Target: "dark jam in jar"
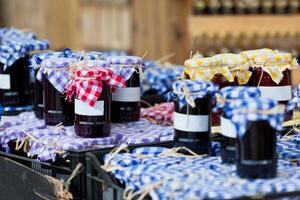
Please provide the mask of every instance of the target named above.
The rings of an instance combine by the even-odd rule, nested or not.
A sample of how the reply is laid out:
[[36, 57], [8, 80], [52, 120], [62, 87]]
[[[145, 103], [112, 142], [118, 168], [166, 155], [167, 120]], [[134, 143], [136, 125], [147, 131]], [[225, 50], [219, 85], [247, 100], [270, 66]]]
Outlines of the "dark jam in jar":
[[195, 101], [196, 107], [192, 109], [191, 105], [187, 110], [187, 106], [179, 107], [179, 104], [175, 96], [174, 103], [174, 127], [175, 131], [174, 140], [174, 147], [179, 147], [184, 146], [199, 154], [210, 154], [211, 146], [210, 134], [211, 132], [211, 120], [210, 116], [211, 108], [211, 101], [210, 97], [198, 98]]
[[[255, 68], [254, 71], [253, 78], [253, 86], [258, 86], [258, 83], [261, 91], [261, 97], [266, 98], [270, 98], [276, 100], [281, 104], [287, 105], [288, 101], [292, 98], [291, 79], [290, 70], [286, 69], [288, 70], [283, 71], [283, 77], [281, 81], [277, 84], [274, 82], [269, 74], [265, 72], [264, 71], [262, 75], [262, 69], [260, 68]], [[293, 111], [289, 111], [286, 115], [285, 120], [289, 120], [292, 119], [293, 115]]]
[[233, 163], [235, 162], [236, 148], [236, 129], [231, 120], [227, 119], [225, 115], [225, 113], [223, 113], [223, 115], [221, 118], [221, 132], [222, 136], [221, 149], [221, 156], [222, 162], [227, 163]]
[[96, 103], [94, 107], [91, 107], [87, 104], [76, 98], [75, 101], [75, 118], [74, 127], [76, 135], [86, 138], [90, 138], [103, 137], [109, 136], [111, 128], [110, 122], [111, 102], [111, 95], [110, 86], [103, 83], [103, 87], [102, 92]]
[[248, 123], [246, 132], [242, 138], [237, 137], [237, 148], [236, 159], [237, 171], [238, 175], [242, 178], [271, 178], [276, 176], [277, 168], [276, 140], [276, 131], [270, 126], [268, 121], [250, 121]]
[[0, 62], [0, 101], [4, 108], [4, 115], [12, 115], [17, 114], [23, 111], [26, 111], [28, 106], [32, 105], [33, 93], [33, 88], [30, 79], [30, 69], [28, 66], [28, 56], [18, 59], [14, 64], [8, 67], [4, 71], [4, 66]]
[[44, 88], [44, 119], [47, 125], [56, 125], [62, 122], [65, 125], [73, 125], [74, 123], [74, 101], [68, 102], [70, 101], [66, 100], [66, 96], [57, 91], [51, 83], [46, 77], [43, 78]]
[[132, 75], [127, 81], [126, 86], [126, 88], [117, 88], [115, 92], [112, 95], [112, 101], [111, 118], [112, 122], [123, 122], [138, 121], [140, 118], [141, 107], [140, 100], [140, 75], [136, 70]]
[[[35, 79], [34, 86], [34, 112], [36, 117], [40, 119], [44, 118], [43, 117], [43, 82], [38, 81], [40, 80]], [[36, 69], [34, 70], [35, 74], [35, 78], [39, 69]]]

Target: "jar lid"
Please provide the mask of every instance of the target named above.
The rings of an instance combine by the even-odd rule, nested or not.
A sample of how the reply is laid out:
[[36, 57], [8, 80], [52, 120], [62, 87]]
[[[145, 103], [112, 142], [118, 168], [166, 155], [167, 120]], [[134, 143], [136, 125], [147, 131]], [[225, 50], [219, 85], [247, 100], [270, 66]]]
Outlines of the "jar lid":
[[177, 95], [180, 107], [184, 107], [183, 106], [188, 104], [193, 107], [195, 107], [195, 102], [194, 104], [195, 99], [199, 98], [203, 98], [209, 95], [212, 96], [218, 91], [218, 86], [214, 85], [212, 82], [201, 80], [180, 80], [173, 83], [173, 92], [169, 93], [169, 99], [171, 99], [173, 95]]
[[221, 64], [222, 66], [226, 66], [230, 68], [238, 67], [242, 67], [246, 69], [250, 68], [249, 67], [249, 63], [247, 58], [239, 54], [226, 53], [224, 54], [218, 54], [214, 56], [213, 57], [221, 61]]
[[265, 49], [251, 50], [241, 52], [241, 55], [246, 57], [248, 59], [255, 64], [260, 65], [262, 65], [267, 62], [274, 53], [274, 51], [270, 49], [264, 48]]
[[194, 57], [185, 61], [184, 65], [189, 68], [214, 68], [219, 67], [221, 66], [221, 62], [220, 58], [216, 57]]
[[108, 63], [111, 65], [141, 65], [143, 62], [141, 58], [137, 56], [111, 56], [107, 58]]
[[217, 95], [216, 93], [217, 99], [217, 103], [215, 109], [214, 107], [214, 111], [217, 111], [218, 109], [222, 109], [222, 110], [227, 116], [231, 113], [229, 113], [233, 107], [232, 108], [231, 103], [238, 99], [256, 98], [260, 97], [261, 93], [260, 89], [257, 87], [237, 86], [228, 86], [226, 87], [221, 89]]
[[77, 98], [86, 103], [90, 106], [94, 106], [102, 92], [103, 87], [104, 83], [111, 86], [113, 89], [121, 87], [123, 88], [126, 87], [126, 81], [122, 77], [118, 75], [113, 73], [113, 71], [108, 68], [98, 67], [84, 67], [81, 69], [77, 69], [75, 72], [75, 77], [69, 81], [65, 87], [66, 93], [69, 99], [72, 100], [73, 95], [77, 94]]
[[107, 68], [109, 66], [107, 61], [103, 60], [79, 60], [81, 61], [76, 61], [71, 65], [77, 68], [78, 67], [86, 67], [90, 68], [99, 67]]
[[228, 86], [226, 87], [221, 89], [219, 93], [224, 99], [238, 99], [251, 98], [255, 98], [259, 97], [261, 93], [259, 88], [257, 87], [238, 86], [237, 86]]
[[64, 68], [68, 69], [72, 63], [76, 61], [75, 59], [69, 58], [60, 57], [58, 58], [54, 58], [46, 59], [42, 61], [42, 66], [48, 68]]
[[245, 133], [247, 128], [247, 123], [250, 121], [268, 121], [271, 127], [277, 130], [281, 130], [281, 126], [284, 119], [285, 110], [285, 106], [277, 103], [277, 101], [271, 99], [263, 98], [250, 98], [248, 99], [239, 99], [231, 103], [232, 108], [231, 110], [230, 119], [236, 127], [238, 136], [242, 137]]

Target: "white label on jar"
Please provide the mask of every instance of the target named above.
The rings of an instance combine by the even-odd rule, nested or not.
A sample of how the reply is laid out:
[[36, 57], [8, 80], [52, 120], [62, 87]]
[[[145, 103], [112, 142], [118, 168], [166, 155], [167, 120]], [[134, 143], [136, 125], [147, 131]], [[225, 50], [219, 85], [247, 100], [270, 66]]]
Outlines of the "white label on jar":
[[237, 132], [235, 125], [233, 124], [231, 120], [221, 117], [221, 124], [220, 122], [221, 130], [221, 134], [227, 137], [234, 138], [236, 138]]
[[11, 88], [10, 81], [10, 75], [6, 74], [0, 74], [0, 89], [9, 89]]
[[207, 115], [192, 115], [190, 114], [188, 115], [175, 112], [174, 113], [174, 128], [181, 131], [196, 132], [207, 132], [209, 129], [209, 116]]
[[126, 88], [117, 88], [113, 94], [112, 95], [112, 99], [113, 101], [126, 102], [139, 102], [140, 100], [140, 87], [130, 87]]
[[292, 99], [292, 90], [291, 86], [272, 86], [274, 87], [259, 86], [259, 88], [261, 92], [261, 97], [265, 98], [269, 98], [273, 99], [277, 101], [287, 101], [291, 99]]
[[103, 116], [104, 114], [104, 101], [97, 101], [95, 105], [93, 107], [89, 106], [90, 105], [78, 99], [75, 99], [75, 114], [87, 116]]

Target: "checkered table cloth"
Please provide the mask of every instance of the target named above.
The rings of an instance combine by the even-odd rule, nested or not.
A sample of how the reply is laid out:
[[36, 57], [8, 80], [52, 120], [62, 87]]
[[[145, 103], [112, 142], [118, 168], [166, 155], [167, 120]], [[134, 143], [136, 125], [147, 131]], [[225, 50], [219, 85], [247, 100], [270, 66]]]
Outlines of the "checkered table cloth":
[[134, 150], [132, 153], [122, 153], [114, 154], [113, 157], [108, 153], [105, 157], [105, 162], [104, 169], [111, 172], [113, 176], [125, 184], [126, 191], [135, 191], [135, 192], [149, 194], [152, 199], [160, 199], [164, 200], [175, 199], [183, 200], [194, 199], [224, 199], [262, 195], [273, 193], [300, 191], [300, 167], [293, 165], [289, 160], [279, 160], [278, 165], [278, 173], [276, 178], [268, 179], [258, 179], [252, 180], [242, 179], [237, 176], [235, 165], [228, 165], [222, 164], [220, 157], [189, 157], [182, 155], [173, 156], [167, 153], [170, 150], [160, 147], [143, 147]]
[[32, 156], [37, 155], [39, 160], [45, 161], [46, 160], [55, 160], [57, 155], [62, 151], [79, 150], [110, 147], [124, 143], [129, 144], [142, 144], [156, 142], [169, 141], [173, 140], [174, 131], [172, 126], [163, 126], [154, 124], [145, 119], [142, 119], [137, 122], [112, 124], [112, 129], [109, 137], [89, 139], [90, 138], [80, 138], [75, 135], [73, 127], [56, 128], [52, 126], [46, 126], [43, 120], [36, 119], [33, 112], [25, 112], [27, 113], [22, 113], [18, 116], [5, 116], [1, 119], [0, 126], [0, 143], [8, 152], [9, 150], [7, 143], [12, 140], [18, 140], [22, 141], [26, 135], [25, 132], [37, 140], [30, 140], [30, 148], [27, 156]]
[[164, 103], [158, 104], [154, 106], [147, 108], [142, 108], [141, 111], [141, 116], [151, 121], [154, 121], [159, 124], [168, 125], [172, 125], [173, 123], [173, 118], [174, 106], [173, 102], [169, 102], [171, 103]]

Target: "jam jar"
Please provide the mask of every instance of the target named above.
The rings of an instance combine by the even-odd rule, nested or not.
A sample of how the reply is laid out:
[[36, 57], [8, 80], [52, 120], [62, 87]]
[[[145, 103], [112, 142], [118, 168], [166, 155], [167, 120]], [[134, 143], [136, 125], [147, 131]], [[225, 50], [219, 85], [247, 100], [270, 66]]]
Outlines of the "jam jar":
[[249, 122], [247, 126], [247, 130], [244, 136], [237, 141], [237, 157], [236, 155], [237, 171], [238, 175], [243, 178], [270, 178], [276, 176], [277, 166], [276, 141], [276, 131], [270, 126], [268, 121], [260, 120], [262, 121], [253, 121]]
[[28, 110], [31, 105], [32, 107], [33, 91], [33, 87], [31, 82], [30, 73], [30, 69], [28, 66], [28, 56], [19, 59], [10, 66], [6, 67], [6, 69], [2, 63], [0, 63], [0, 101], [4, 108], [4, 115], [12, 115], [20, 113], [20, 112]]
[[[36, 117], [40, 119], [43, 119], [43, 111], [44, 107], [43, 102], [43, 81], [44, 80], [40, 81], [37, 79], [35, 79], [34, 86], [34, 112]], [[39, 70], [40, 69], [36, 68], [34, 69], [35, 77], [36, 77]]]
[[[210, 82], [202, 81], [198, 81], [186, 80], [184, 81], [178, 81], [173, 84], [174, 117], [174, 129], [175, 133], [174, 138], [174, 146], [177, 147], [184, 146], [199, 154], [210, 154], [211, 144], [210, 136], [211, 134], [211, 118], [210, 116], [212, 103], [211, 100], [211, 95], [219, 89]], [[194, 105], [190, 105], [190, 103], [185, 100], [187, 94], [183, 94], [186, 87], [190, 94], [196, 98], [191, 99]], [[191, 85], [199, 85], [195, 87]], [[193, 88], [197, 88], [196, 90]]]
[[75, 115], [74, 128], [76, 135], [86, 138], [91, 138], [104, 137], [109, 136], [111, 129], [111, 121], [110, 117], [111, 107], [111, 93], [110, 86], [104, 83], [103, 82], [103, 86], [101, 94], [97, 100], [96, 104], [92, 107], [86, 103], [75, 97]]
[[227, 163], [235, 163], [236, 143], [236, 129], [234, 125], [231, 120], [232, 114], [232, 110], [235, 109], [234, 105], [234, 101], [238, 99], [256, 98], [260, 97], [260, 90], [255, 87], [238, 86], [232, 87], [234, 86], [230, 86], [224, 88], [220, 90], [217, 105], [218, 108], [222, 109], [221, 124], [221, 133], [222, 137], [221, 150], [221, 156], [222, 162]]
[[141, 57], [131, 56], [112, 56], [107, 58], [111, 70], [115, 73], [123, 77], [124, 80], [126, 80], [126, 88], [117, 88], [112, 95], [112, 105], [111, 116], [112, 122], [123, 122], [138, 121], [140, 118], [141, 107], [140, 98], [140, 78], [142, 71], [142, 65], [143, 65]]
[[285, 109], [283, 105], [278, 105], [278, 103], [272, 99], [256, 98], [257, 99], [239, 100], [235, 101], [234, 103], [237, 109], [233, 112], [234, 117], [231, 119], [237, 128], [236, 159], [237, 174], [242, 178], [271, 178], [276, 176], [277, 168], [276, 136], [276, 130], [280, 129], [284, 114]]
[[44, 93], [43, 98], [44, 96], [44, 119], [47, 125], [56, 125], [62, 123], [65, 125], [74, 125], [74, 101], [67, 101], [64, 93], [64, 89], [69, 80], [69, 71], [70, 65], [76, 60], [69, 58], [53, 58], [49, 59], [45, 59], [42, 63], [42, 66], [38, 72], [44, 74], [43, 79]]
[[[111, 70], [107, 68], [108, 65], [106, 61], [98, 60], [93, 61], [80, 61], [73, 64], [75, 67], [74, 75], [67, 85], [66, 88], [66, 92], [69, 98], [72, 99], [73, 95], [76, 94], [75, 101], [75, 118], [74, 127], [76, 135], [87, 138], [105, 137], [109, 136], [111, 128], [111, 88], [118, 87], [122, 78], [119, 76], [114, 74]], [[125, 80], [123, 80], [124, 86], [125, 88]]]
[[[297, 68], [298, 64], [295, 59], [293, 59], [291, 54], [274, 51], [270, 53], [268, 50], [260, 50], [254, 51], [246, 51], [241, 53], [248, 57], [252, 61], [253, 73], [253, 81], [252, 85], [258, 87], [261, 91], [261, 96], [266, 98], [270, 98], [275, 100], [282, 104], [287, 105], [288, 101], [292, 98], [291, 75], [291, 70]], [[293, 116], [293, 111], [289, 111], [286, 116], [284, 120], [290, 120]]]
[[[194, 80], [202, 80], [211, 81], [215, 84], [219, 86], [220, 89], [224, 87], [234, 85], [234, 78], [231, 73], [228, 67], [229, 66], [222, 66], [221, 58], [219, 57], [212, 57], [202, 58], [198, 56], [194, 56], [194, 57], [190, 59], [185, 61], [185, 64], [186, 68], [184, 72], [184, 78]], [[220, 118], [221, 112], [216, 112], [218, 113], [213, 112], [211, 115], [212, 121], [212, 125], [220, 125]], [[215, 106], [215, 102], [213, 102], [213, 106]]]

